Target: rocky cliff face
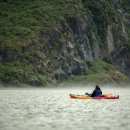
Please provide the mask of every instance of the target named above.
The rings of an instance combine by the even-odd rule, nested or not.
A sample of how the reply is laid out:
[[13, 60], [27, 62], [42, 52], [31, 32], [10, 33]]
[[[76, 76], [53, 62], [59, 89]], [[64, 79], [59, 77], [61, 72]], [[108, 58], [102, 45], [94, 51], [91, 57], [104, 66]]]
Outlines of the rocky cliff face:
[[[81, 75], [87, 67], [86, 61], [91, 61], [95, 59], [100, 59], [98, 58], [104, 59], [116, 66], [118, 69], [125, 73], [129, 75], [128, 66], [129, 66], [128, 59], [128, 53], [125, 49], [127, 43], [128, 45], [128, 35], [126, 31], [126, 18], [122, 12], [121, 14], [121, 8], [120, 11], [117, 7], [117, 16], [115, 15], [114, 17], [116, 20], [106, 24], [106, 28], [105, 32], [103, 31], [102, 33], [105, 33], [104, 41], [103, 42], [100, 35], [98, 32], [98, 28], [95, 22], [93, 17], [97, 17], [96, 16], [86, 15], [78, 17], [79, 16], [73, 16], [65, 17], [65, 21], [66, 25], [61, 24], [63, 23], [58, 23], [58, 24], [52, 32], [49, 32], [47, 44], [42, 48], [46, 48], [46, 53], [56, 51], [57, 53], [57, 48], [54, 47], [53, 43], [58, 43], [60, 38], [60, 45], [58, 49], [59, 53], [58, 51], [59, 57], [58, 55], [57, 62], [59, 63], [58, 59], [59, 61], [60, 59], [60, 66], [59, 66], [62, 71], [58, 71], [58, 73], [62, 72], [61, 73], [66, 75], [70, 75], [72, 74], [77, 75]], [[44, 35], [40, 35], [41, 39], [46, 36]], [[81, 9], [85, 9], [84, 5], [82, 5]], [[121, 54], [123, 50], [127, 54]], [[125, 55], [126, 59], [123, 55]], [[70, 59], [71, 57], [71, 61], [70, 63]], [[128, 62], [126, 63], [123, 62]], [[124, 64], [123, 66], [121, 65]]]
[[[86, 0], [80, 0], [75, 2], [72, 8], [79, 13], [72, 15], [65, 15], [62, 20], [55, 17], [53, 18], [53, 22], [50, 26], [41, 28], [37, 33], [36, 37], [29, 40], [25, 45], [21, 45], [12, 47], [1, 44], [0, 51], [0, 58], [1, 62], [7, 66], [7, 63], [12, 64], [17, 68], [17, 66], [22, 65], [21, 70], [23, 67], [27, 68], [23, 71], [19, 71], [19, 67], [17, 72], [12, 72], [8, 71], [6, 74], [14, 77], [20, 81], [31, 84], [36, 84], [40, 82], [42, 85], [42, 82], [48, 82], [53, 79], [53, 81], [58, 80], [66, 79], [71, 75], [83, 75], [87, 71], [88, 67], [87, 62], [92, 61], [97, 59], [101, 59], [114, 65], [117, 69], [130, 76], [130, 64], [129, 60], [130, 56], [129, 51], [127, 47], [129, 39], [129, 35], [126, 28], [129, 26], [129, 13], [126, 17], [126, 12], [119, 3], [117, 7], [110, 1], [104, 1], [92, 0], [90, 3]], [[50, 79], [46, 81], [46, 77]], [[4, 78], [0, 80], [4, 81], [4, 80]], [[7, 79], [5, 81], [9, 81]]]

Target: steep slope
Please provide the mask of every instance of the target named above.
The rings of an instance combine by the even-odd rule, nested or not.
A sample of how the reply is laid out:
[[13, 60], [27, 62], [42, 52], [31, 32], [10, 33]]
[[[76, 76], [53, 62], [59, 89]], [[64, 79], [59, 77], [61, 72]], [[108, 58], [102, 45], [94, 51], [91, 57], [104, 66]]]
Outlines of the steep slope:
[[124, 29], [127, 33], [127, 43], [124, 48], [122, 48], [118, 51], [120, 52], [115, 53], [113, 56], [114, 65], [122, 72], [129, 76], [130, 78], [130, 59], [129, 61], [130, 55], [130, 1], [128, 0], [120, 0], [119, 2], [120, 6], [118, 6], [118, 11], [121, 16], [122, 20], [124, 24], [124, 28], [123, 31]]
[[[88, 62], [98, 59], [101, 59], [112, 64], [120, 70], [124, 72], [128, 72], [129, 65], [128, 55], [129, 55], [129, 34], [126, 29], [126, 26], [129, 26], [128, 22], [129, 18], [124, 14], [129, 12], [129, 3], [127, 3], [128, 6], [126, 10], [124, 7], [124, 2], [117, 0], [114, 4], [112, 0], [90, 0], [92, 1], [84, 0], [42, 0], [2, 0], [0, 3], [0, 19], [1, 17], [0, 26], [0, 79], [2, 83], [14, 84], [25, 83], [33, 85], [44, 85], [68, 78], [72, 75], [84, 75], [89, 68]], [[125, 60], [128, 64], [123, 66], [121, 64], [124, 58], [123, 55], [128, 56]], [[129, 79], [125, 78], [126, 82]]]

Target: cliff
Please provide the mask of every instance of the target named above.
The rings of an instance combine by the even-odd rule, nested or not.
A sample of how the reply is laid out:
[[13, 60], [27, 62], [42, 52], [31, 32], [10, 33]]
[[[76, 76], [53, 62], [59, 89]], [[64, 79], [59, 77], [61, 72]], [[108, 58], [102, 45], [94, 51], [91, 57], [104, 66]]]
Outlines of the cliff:
[[[113, 0], [90, 0], [92, 1], [84, 0], [40, 0], [1, 0], [0, 3], [0, 50], [0, 81], [5, 84], [15, 84], [24, 83], [34, 85], [46, 85], [50, 83], [55, 83], [58, 81], [65, 80], [73, 76], [85, 76], [92, 77], [90, 76], [98, 74], [99, 79], [108, 79], [107, 82], [126, 82], [130, 80], [126, 76], [130, 76], [130, 46], [129, 42], [130, 30], [130, 2], [127, 0], [117, 0], [113, 2]], [[103, 74], [96, 70], [96, 69], [100, 69]], [[109, 78], [107, 78], [106, 73], [109, 73]], [[94, 80], [93, 76], [90, 81], [90, 82]], [[97, 63], [100, 67], [96, 68]], [[102, 68], [105, 64], [105, 68], [103, 70]], [[121, 74], [124, 73], [125, 75]]]

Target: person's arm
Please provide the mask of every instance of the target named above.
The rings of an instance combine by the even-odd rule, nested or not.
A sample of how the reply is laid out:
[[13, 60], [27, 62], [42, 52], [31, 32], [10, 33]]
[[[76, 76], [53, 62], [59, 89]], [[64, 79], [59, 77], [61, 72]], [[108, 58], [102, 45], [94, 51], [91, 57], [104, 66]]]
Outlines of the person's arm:
[[96, 93], [95, 89], [91, 95], [91, 97], [94, 97]]

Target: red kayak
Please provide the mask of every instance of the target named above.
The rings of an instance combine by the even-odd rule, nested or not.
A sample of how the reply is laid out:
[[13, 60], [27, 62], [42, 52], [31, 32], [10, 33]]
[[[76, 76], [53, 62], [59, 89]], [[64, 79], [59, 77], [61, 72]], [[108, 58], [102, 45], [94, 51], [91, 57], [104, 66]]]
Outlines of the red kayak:
[[108, 95], [103, 95], [95, 97], [91, 97], [86, 95], [82, 95], [70, 94], [70, 96], [69, 94], [70, 98], [75, 99], [119, 99], [119, 94], [118, 96]]
[[117, 96], [99, 96], [93, 98], [95, 99], [119, 99], [119, 95]]

